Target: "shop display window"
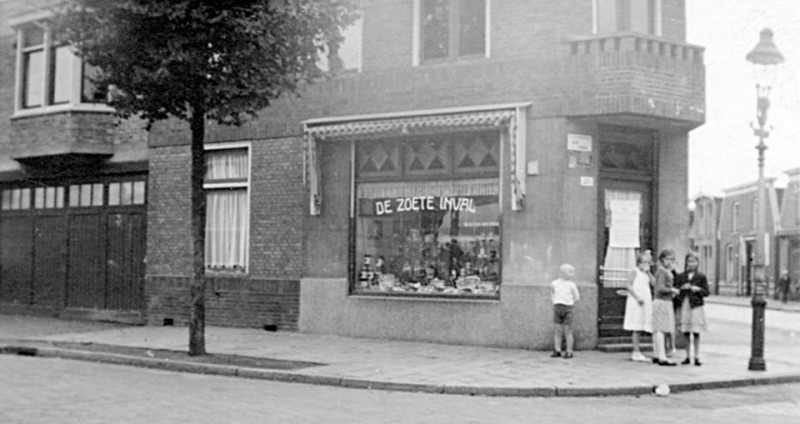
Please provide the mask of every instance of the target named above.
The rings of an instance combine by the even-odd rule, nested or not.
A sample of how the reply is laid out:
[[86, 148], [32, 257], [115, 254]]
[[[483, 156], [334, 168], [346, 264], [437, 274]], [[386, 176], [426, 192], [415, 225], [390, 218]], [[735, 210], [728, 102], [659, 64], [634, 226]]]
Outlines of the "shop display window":
[[500, 206], [498, 169], [499, 136], [497, 132], [480, 133], [362, 142], [357, 146], [356, 229], [356, 271], [352, 292], [358, 294], [392, 294], [426, 296], [498, 297], [501, 278], [501, 249]]

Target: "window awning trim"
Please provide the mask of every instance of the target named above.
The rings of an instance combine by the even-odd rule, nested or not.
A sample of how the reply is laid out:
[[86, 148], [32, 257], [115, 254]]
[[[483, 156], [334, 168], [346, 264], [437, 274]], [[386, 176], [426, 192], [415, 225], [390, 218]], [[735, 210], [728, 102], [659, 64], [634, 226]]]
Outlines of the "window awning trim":
[[310, 214], [318, 216], [321, 212], [322, 198], [317, 143], [323, 140], [343, 140], [366, 139], [394, 136], [400, 136], [493, 128], [504, 129], [502, 138], [508, 140], [510, 151], [509, 169], [512, 210], [522, 210], [525, 193], [525, 173], [526, 108], [532, 103], [522, 103], [402, 112], [395, 113], [312, 119], [303, 122], [306, 153], [304, 157], [304, 183], [309, 188]]

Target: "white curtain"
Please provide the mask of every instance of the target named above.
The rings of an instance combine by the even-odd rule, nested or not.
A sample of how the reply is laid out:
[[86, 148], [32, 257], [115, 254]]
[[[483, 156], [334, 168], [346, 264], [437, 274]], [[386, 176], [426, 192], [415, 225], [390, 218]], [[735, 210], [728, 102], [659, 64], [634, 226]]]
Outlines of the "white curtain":
[[213, 268], [244, 270], [247, 253], [247, 237], [248, 217], [247, 192], [244, 188], [236, 190], [215, 190], [207, 192], [207, 207], [205, 255], [206, 267]]
[[[248, 153], [246, 149], [206, 151], [206, 183], [216, 183], [213, 189], [207, 189], [207, 204], [205, 258], [207, 268], [229, 270], [244, 271], [246, 266], [248, 243], [248, 227], [249, 211], [247, 187], [241, 183], [247, 183], [249, 170]], [[230, 187], [219, 187], [225, 183], [232, 183]]]
[[[630, 247], [621, 247], [615, 246], [609, 243], [606, 253], [604, 264], [603, 281], [604, 288], [621, 288], [625, 287], [630, 270], [634, 269], [636, 264], [636, 248]], [[610, 190], [606, 190], [605, 195], [605, 205], [606, 227], [611, 227], [610, 202], [613, 200], [618, 200], [635, 201], [639, 203], [639, 212], [641, 216], [641, 193], [633, 191]]]
[[248, 174], [248, 155], [246, 149], [235, 149], [227, 150], [210, 151], [206, 152], [206, 174], [205, 178], [206, 182], [218, 180], [247, 180]]

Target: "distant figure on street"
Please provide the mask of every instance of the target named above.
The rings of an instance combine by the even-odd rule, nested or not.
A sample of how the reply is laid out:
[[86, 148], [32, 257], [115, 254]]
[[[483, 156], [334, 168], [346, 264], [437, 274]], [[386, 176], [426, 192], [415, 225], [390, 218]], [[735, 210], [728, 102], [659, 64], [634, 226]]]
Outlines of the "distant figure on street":
[[788, 271], [783, 271], [779, 280], [779, 287], [781, 298], [782, 303], [787, 303], [791, 285], [791, 279], [789, 275]]
[[679, 293], [678, 289], [674, 287], [674, 277], [671, 271], [675, 260], [675, 252], [669, 249], [664, 249], [659, 255], [658, 267], [655, 276], [653, 310], [653, 328], [654, 334], [653, 341], [656, 358], [652, 361], [662, 366], [674, 366], [677, 364], [667, 359], [665, 345], [665, 333], [675, 333], [675, 321], [672, 298]]
[[684, 272], [679, 275], [677, 285], [680, 290], [677, 299], [681, 305], [680, 316], [680, 329], [686, 339], [686, 357], [682, 363], [686, 365], [692, 363], [691, 348], [694, 344], [694, 363], [697, 367], [701, 365], [699, 353], [700, 347], [700, 333], [706, 331], [706, 322], [704, 308], [704, 298], [710, 294], [709, 288], [706, 276], [698, 271], [699, 259], [695, 253], [691, 252], [686, 255]]
[[651, 281], [653, 277], [650, 273], [650, 268], [652, 261], [652, 256], [647, 252], [642, 252], [637, 255], [636, 263], [637, 267], [631, 272], [627, 287], [627, 296], [623, 328], [632, 332], [633, 351], [631, 357], [632, 361], [646, 362], [650, 360], [640, 351], [640, 332], [653, 333], [652, 320], [653, 315], [652, 307]]
[[554, 341], [554, 351], [550, 357], [561, 357], [561, 351], [562, 339], [566, 337], [566, 351], [563, 357], [568, 360], [573, 357], [573, 351], [574, 341], [572, 329], [574, 304], [580, 299], [579, 291], [576, 285], [572, 280], [576, 271], [573, 266], [569, 264], [562, 264], [559, 269], [560, 273], [560, 278], [553, 281], [551, 285], [552, 292], [551, 296], [554, 307], [554, 322], [555, 326]]

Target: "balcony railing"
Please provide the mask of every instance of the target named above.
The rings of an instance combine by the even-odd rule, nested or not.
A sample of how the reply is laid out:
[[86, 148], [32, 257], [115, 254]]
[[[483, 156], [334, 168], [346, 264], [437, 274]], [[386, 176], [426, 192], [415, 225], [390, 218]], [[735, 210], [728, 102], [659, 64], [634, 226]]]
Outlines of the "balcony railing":
[[680, 43], [660, 38], [637, 33], [624, 32], [576, 38], [567, 42], [571, 56], [609, 52], [623, 52], [628, 51], [646, 53], [657, 56], [690, 62], [703, 63], [704, 48], [699, 46], [684, 43]]

